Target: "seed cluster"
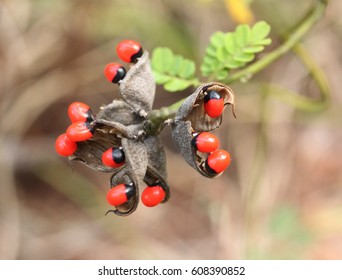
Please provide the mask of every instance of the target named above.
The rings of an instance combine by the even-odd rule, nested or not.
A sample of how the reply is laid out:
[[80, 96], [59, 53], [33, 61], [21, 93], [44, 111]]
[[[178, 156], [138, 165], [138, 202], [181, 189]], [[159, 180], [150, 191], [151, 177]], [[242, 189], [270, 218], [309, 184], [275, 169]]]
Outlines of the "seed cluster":
[[233, 114], [235, 117], [234, 106], [235, 103], [233, 91], [226, 85], [215, 82], [202, 85], [182, 103], [174, 119], [172, 133], [173, 138], [177, 143], [186, 162], [204, 176], [210, 178], [218, 177], [229, 166], [231, 159], [230, 154], [226, 151], [222, 150], [218, 150], [219, 146], [219, 141], [217, 137], [210, 132], [216, 129], [221, 125], [222, 119], [222, 113], [227, 105], [231, 105]]
[[[120, 99], [100, 108], [99, 112], [95, 116], [89, 106], [81, 102], [73, 102], [68, 109], [68, 113], [71, 123], [64, 133], [57, 138], [55, 146], [57, 153], [63, 156], [68, 156], [70, 161], [78, 161], [97, 171], [113, 173], [110, 179], [110, 189], [107, 194], [107, 202], [115, 208], [108, 211], [121, 216], [126, 216], [135, 211], [140, 199], [145, 206], [154, 207], [169, 200], [170, 194], [167, 178], [165, 152], [158, 135], [151, 135], [145, 131], [148, 113], [152, 110], [156, 87], [150, 66], [148, 52], [144, 51], [138, 42], [130, 40], [125, 40], [119, 43], [116, 50], [120, 59], [132, 64], [128, 71], [121, 65], [115, 62], [107, 64], [104, 70], [105, 77], [111, 82], [119, 84]], [[206, 177], [213, 178], [221, 174], [230, 164], [230, 154], [223, 150], [218, 150], [220, 144], [218, 138], [210, 132], [220, 126], [222, 119], [222, 113], [227, 105], [231, 105], [234, 114], [234, 96], [232, 90], [225, 85], [218, 83], [209, 83], [201, 86], [183, 102], [175, 117], [171, 122], [173, 138], [177, 143], [186, 162]], [[139, 193], [140, 188], [144, 188], [140, 198]]]

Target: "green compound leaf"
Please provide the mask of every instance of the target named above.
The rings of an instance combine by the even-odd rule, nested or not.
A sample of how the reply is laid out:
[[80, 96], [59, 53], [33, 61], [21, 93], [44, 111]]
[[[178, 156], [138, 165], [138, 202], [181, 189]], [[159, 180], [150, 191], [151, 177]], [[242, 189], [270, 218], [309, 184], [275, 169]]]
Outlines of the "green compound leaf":
[[216, 32], [211, 36], [209, 45], [207, 48], [201, 67], [201, 71], [204, 76], [209, 76], [214, 77], [219, 80], [224, 80], [228, 75], [231, 70], [244, 67], [250, 62], [254, 60], [256, 54], [264, 50], [264, 46], [271, 44], [271, 39], [266, 37], [270, 34], [270, 27], [265, 21], [259, 21], [252, 27], [246, 24], [239, 25], [234, 32], [222, 33], [224, 32]]
[[152, 66], [153, 70], [154, 70], [161, 73], [167, 72], [171, 69], [174, 58], [174, 56], [171, 50], [167, 48], [158, 48], [154, 50], [152, 57]]
[[252, 28], [252, 33], [253, 41], [257, 42], [260, 41], [261, 41], [267, 37], [270, 32], [271, 28], [270, 27], [267, 23], [263, 21], [258, 21]]
[[194, 85], [195, 86], [199, 84], [199, 82], [195, 76], [195, 71], [196, 69], [195, 64], [192, 60], [186, 59], [179, 55], [175, 55], [169, 48], [159, 47], [154, 50], [152, 56], [151, 62], [153, 74], [157, 84], [163, 85], [166, 90], [174, 92], [175, 91], [183, 90], [190, 86]]

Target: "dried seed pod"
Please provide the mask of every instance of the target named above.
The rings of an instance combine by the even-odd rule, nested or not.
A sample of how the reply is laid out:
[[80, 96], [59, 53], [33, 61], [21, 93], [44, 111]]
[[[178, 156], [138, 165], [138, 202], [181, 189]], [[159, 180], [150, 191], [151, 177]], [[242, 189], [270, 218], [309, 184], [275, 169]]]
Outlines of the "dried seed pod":
[[130, 106], [125, 102], [121, 100], [113, 100], [112, 103], [100, 108], [100, 111], [96, 114], [96, 119], [100, 120], [104, 120], [119, 123], [123, 125], [129, 126], [129, 125], [141, 123], [144, 119], [132, 110]]
[[114, 172], [116, 170], [103, 164], [102, 159], [102, 154], [111, 147], [115, 147], [121, 146], [121, 138], [136, 139], [142, 132], [142, 118], [132, 111], [128, 104], [119, 100], [114, 100], [112, 103], [102, 108], [93, 121], [94, 133], [93, 137], [87, 141], [79, 142], [76, 152], [72, 155], [68, 157], [70, 161], [78, 161], [97, 171], [106, 172]]
[[135, 188], [133, 184], [133, 183], [129, 184], [120, 184], [112, 187], [107, 193], [107, 202], [111, 205], [117, 207], [124, 204], [130, 200], [135, 194]]
[[[82, 110], [72, 114], [72, 119], [81, 119], [87, 126], [81, 125], [81, 132], [87, 132], [87, 137], [77, 138], [77, 150], [73, 147], [63, 152], [66, 156], [73, 153], [69, 158], [70, 161], [79, 161], [93, 169], [104, 172], [113, 172], [110, 181], [110, 185], [113, 190], [108, 192], [107, 200], [115, 209], [107, 211], [123, 217], [135, 212], [139, 202], [139, 190], [147, 185], [144, 194], [143, 203], [148, 206], [153, 206], [167, 201], [171, 195], [167, 181], [167, 177], [165, 151], [157, 135], [162, 124], [157, 122], [154, 128], [146, 117], [151, 112], [155, 94], [156, 85], [152, 73], [148, 53], [143, 51], [140, 46], [136, 53], [134, 48], [129, 47], [118, 51], [120, 57], [126, 61], [135, 63], [127, 72], [116, 79], [117, 68], [104, 72], [110, 81], [118, 82], [121, 96], [123, 100], [115, 100], [111, 103], [101, 108], [96, 117], [87, 113], [89, 107], [82, 105]], [[187, 163], [203, 175], [210, 178], [218, 176], [229, 164], [227, 152], [218, 149], [219, 141], [211, 134], [200, 134], [194, 137], [194, 132], [198, 133], [212, 131], [220, 126], [222, 119], [222, 113], [227, 105], [231, 105], [234, 117], [234, 94], [228, 86], [214, 82], [201, 86], [183, 102], [172, 122], [172, 135], [178, 144]], [[103, 153], [113, 147], [121, 147], [117, 156], [105, 153], [103, 162], [102, 157]], [[77, 135], [82, 134], [74, 129]]]
[[225, 106], [227, 105], [231, 105], [233, 114], [235, 117], [234, 108], [234, 95], [232, 90], [228, 86], [215, 82], [202, 85], [191, 95], [183, 102], [176, 114], [175, 120], [172, 125], [172, 134], [173, 138], [177, 143], [182, 155], [186, 162], [201, 174], [206, 177], [213, 178], [221, 175], [209, 171], [205, 167], [205, 163], [208, 157], [208, 153], [199, 151], [193, 143], [193, 133], [196, 132], [212, 131], [220, 126], [222, 119], [222, 114], [215, 118], [210, 117], [206, 112], [204, 104], [206, 95], [209, 92], [213, 91], [217, 92], [224, 101]]
[[111, 186], [115, 186], [121, 184], [133, 184], [134, 188], [134, 196], [129, 199], [128, 201], [123, 204], [118, 206], [113, 210], [109, 210], [107, 213], [111, 212], [117, 215], [121, 216], [125, 216], [130, 214], [134, 212], [138, 206], [139, 200], [139, 190], [144, 184], [144, 178], [147, 170], [148, 160], [147, 151], [146, 147], [143, 142], [140, 141], [123, 138], [121, 142], [122, 142], [122, 147], [125, 154], [126, 161], [124, 166], [117, 172], [111, 177], [110, 182]]
[[166, 163], [166, 157], [164, 147], [160, 140], [161, 139], [157, 136], [150, 136], [145, 139], [144, 140], [144, 145], [146, 146], [149, 165], [150, 168], [153, 168], [158, 171], [159, 176], [166, 180], [167, 176]]
[[125, 154], [127, 170], [129, 171], [128, 174], [133, 176], [131, 176], [133, 180], [138, 182], [138, 183], [142, 182], [146, 173], [148, 161], [147, 151], [146, 147], [143, 142], [140, 141], [123, 138], [121, 142], [122, 142], [122, 147]]
[[175, 119], [175, 123], [182, 121], [190, 121], [192, 129], [197, 132], [207, 131], [211, 131], [219, 127], [221, 123], [222, 119], [222, 115], [216, 118], [211, 118], [205, 111], [204, 105], [205, 99], [206, 94], [211, 91], [217, 91], [223, 99], [225, 106], [231, 105], [233, 114], [235, 117], [234, 106], [235, 104], [233, 91], [227, 86], [223, 84], [215, 82], [210, 83], [204, 84], [197, 88], [195, 92], [185, 99], [185, 100], [177, 111]]
[[127, 73], [124, 79], [120, 83], [119, 87], [121, 96], [124, 101], [131, 106], [131, 107], [139, 116], [146, 117], [147, 113], [151, 111], [154, 99], [156, 86], [150, 65], [150, 61], [147, 52], [145, 51], [142, 56], [138, 59], [137, 63], [133, 65]]
[[191, 121], [182, 121], [177, 123], [173, 126], [172, 133], [173, 138], [177, 143], [183, 157], [188, 164], [195, 169], [202, 175], [209, 178], [214, 178], [221, 174], [209, 173], [205, 167], [205, 162], [208, 156], [208, 153], [204, 153], [197, 150], [192, 143], [192, 138], [193, 140], [192, 134]]
[[110, 178], [111, 187], [116, 186], [120, 184], [124, 184], [129, 185], [133, 188], [132, 190], [132, 194], [126, 202], [122, 204], [117, 206], [113, 209], [107, 211], [106, 215], [109, 213], [113, 213], [119, 216], [125, 216], [129, 215], [135, 211], [138, 205], [139, 201], [139, 186], [137, 186], [129, 176], [126, 169], [121, 169], [120, 171], [112, 175], [111, 180]]
[[[112, 187], [124, 184], [130, 187], [130, 194], [125, 202], [108, 211], [120, 216], [127, 216], [135, 211], [139, 202], [139, 189], [147, 184], [151, 184], [159, 181], [165, 193], [164, 203], [169, 197], [169, 189], [166, 182], [166, 170], [165, 155], [163, 147], [157, 137], [149, 137], [144, 142], [145, 134], [142, 128], [145, 120], [142, 113], [151, 110], [154, 94], [155, 83], [150, 84], [148, 75], [152, 75], [149, 68], [147, 53], [144, 58], [140, 58], [135, 66], [132, 67], [130, 71], [137, 71], [136, 75], [140, 75], [138, 78], [134, 76], [130, 79], [122, 81], [123, 86], [121, 91], [123, 98], [131, 98], [130, 102], [126, 102], [121, 100], [115, 100], [101, 109], [92, 122], [94, 129], [94, 134], [92, 138], [84, 142], [80, 142], [76, 151], [72, 156], [68, 156], [70, 161], [79, 161], [89, 167], [98, 171], [107, 172], [113, 172], [110, 182]], [[104, 152], [110, 148], [116, 146], [121, 146], [125, 155], [125, 164], [114, 168], [104, 165], [102, 161], [102, 156]], [[150, 93], [150, 102], [144, 93]], [[143, 107], [141, 111], [133, 109], [139, 107]], [[146, 80], [138, 80], [141, 76], [146, 78]], [[132, 98], [133, 94], [137, 94], [135, 98]], [[144, 87], [147, 80], [147, 85], [144, 89]], [[139, 90], [140, 92], [134, 93]]]
[[148, 157], [148, 162], [147, 171], [144, 180], [147, 185], [152, 185], [158, 182], [165, 192], [165, 196], [162, 203], [165, 203], [170, 197], [170, 190], [167, 181], [166, 159], [164, 147], [161, 142], [158, 136], [150, 136], [143, 141], [147, 149]]
[[120, 138], [113, 134], [104, 133], [101, 131], [97, 130], [95, 134], [92, 139], [82, 142], [78, 142], [77, 149], [73, 155], [69, 156], [69, 161], [77, 161], [82, 163], [94, 170], [104, 172], [114, 172], [116, 169], [107, 166], [103, 164], [102, 159], [102, 155], [105, 151], [114, 146], [121, 146], [121, 138]]

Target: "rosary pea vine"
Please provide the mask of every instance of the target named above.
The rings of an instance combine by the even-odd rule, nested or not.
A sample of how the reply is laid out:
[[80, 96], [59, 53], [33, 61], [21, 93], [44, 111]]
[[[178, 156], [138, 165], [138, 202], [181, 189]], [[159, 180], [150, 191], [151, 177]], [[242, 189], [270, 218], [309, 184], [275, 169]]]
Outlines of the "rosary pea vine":
[[[107, 211], [123, 217], [135, 212], [140, 199], [146, 207], [154, 207], [169, 200], [170, 190], [167, 180], [166, 161], [164, 148], [159, 138], [159, 134], [166, 125], [170, 125], [172, 129], [172, 137], [177, 144], [185, 161], [203, 176], [210, 178], [217, 178], [230, 166], [231, 158], [227, 151], [220, 149], [220, 141], [212, 132], [220, 127], [225, 109], [230, 106], [235, 118], [235, 95], [230, 87], [225, 84], [240, 80], [246, 81], [292, 48], [300, 49], [297, 44], [302, 37], [322, 15], [328, 2], [327, 0], [317, 0], [317, 3], [293, 30], [284, 43], [258, 60], [257, 55], [272, 41], [268, 37], [271, 27], [264, 21], [258, 22], [253, 26], [239, 25], [234, 32], [217, 32], [213, 34], [199, 69], [203, 77], [207, 77], [207, 82], [202, 82], [196, 75], [196, 65], [194, 61], [175, 54], [169, 48], [163, 47], [154, 49], [150, 63], [149, 54], [137, 41], [125, 40], [118, 44], [116, 50], [119, 58], [130, 65], [128, 70], [119, 63], [113, 62], [106, 65], [104, 74], [108, 81], [118, 85], [121, 99], [116, 99], [104, 106], [95, 115], [88, 105], [81, 102], [71, 103], [67, 111], [72, 124], [56, 140], [55, 147], [58, 154], [68, 157], [70, 162], [78, 161], [97, 171], [111, 173], [110, 188], [107, 194], [107, 202], [115, 208]], [[329, 96], [328, 86], [322, 73], [312, 67], [312, 74], [322, 93], [322, 100], [312, 100], [297, 96], [287, 95], [284, 99], [304, 110], [319, 110], [326, 107]], [[166, 90], [171, 92], [185, 89], [193, 85], [197, 89], [186, 98], [166, 108], [152, 110], [156, 89], [156, 84], [163, 85]]]
[[[98, 113], [94, 114], [88, 105], [81, 102], [73, 102], [68, 109], [68, 113], [71, 123], [64, 133], [56, 139], [56, 152], [63, 156], [68, 156], [70, 161], [78, 161], [97, 171], [113, 173], [110, 179], [110, 188], [107, 194], [107, 202], [115, 208], [106, 212], [124, 216], [129, 215], [136, 210], [139, 200], [147, 207], [154, 207], [167, 201], [170, 196], [170, 189], [167, 182], [166, 161], [164, 148], [159, 138], [158, 134], [166, 124], [171, 125], [173, 132], [173, 138], [177, 143], [186, 162], [204, 176], [211, 178], [221, 175], [231, 162], [229, 152], [218, 149], [220, 144], [218, 138], [209, 132], [218, 128], [222, 121], [222, 114], [225, 108], [230, 105], [234, 106], [234, 95], [231, 89], [226, 85], [214, 82], [200, 85], [194, 93], [184, 100], [174, 117], [161, 125], [157, 133], [150, 133], [147, 129], [150, 121], [148, 117], [152, 109], [156, 87], [155, 80], [151, 69], [148, 52], [143, 50], [139, 43], [131, 40], [125, 40], [119, 43], [116, 50], [119, 58], [123, 61], [132, 64], [128, 71], [120, 64], [113, 62], [106, 65], [104, 71], [104, 75], [110, 83], [118, 84], [121, 98], [101, 107]], [[140, 196], [138, 191], [144, 188]]]

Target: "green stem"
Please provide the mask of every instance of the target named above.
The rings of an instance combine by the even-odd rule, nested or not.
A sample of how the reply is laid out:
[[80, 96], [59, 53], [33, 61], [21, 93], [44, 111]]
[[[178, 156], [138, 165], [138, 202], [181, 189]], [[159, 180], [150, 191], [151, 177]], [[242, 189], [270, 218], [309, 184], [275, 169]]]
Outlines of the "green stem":
[[[324, 75], [309, 56], [298, 43], [302, 38], [322, 16], [329, 1], [330, 0], [318, 0], [314, 6], [300, 22], [294, 28], [283, 44], [259, 60], [253, 63], [246, 68], [233, 74], [223, 81], [225, 83], [230, 84], [242, 79], [248, 79], [265, 68], [286, 53], [293, 49], [302, 60], [308, 69], [311, 70], [311, 74], [317, 82], [318, 86], [322, 93], [322, 97], [320, 103], [317, 107], [325, 107], [329, 98], [329, 88]], [[156, 132], [158, 127], [165, 120], [173, 117], [179, 106], [183, 103], [184, 99], [182, 99], [167, 107], [152, 111], [149, 115], [148, 119], [153, 131]], [[305, 98], [299, 97], [297, 100], [301, 99]], [[308, 101], [305, 99], [304, 103]], [[305, 103], [304, 107], [308, 105]]]
[[144, 127], [145, 132], [150, 135], [155, 135], [159, 133], [162, 129], [164, 126], [164, 122], [168, 119], [173, 119], [178, 109], [181, 105], [183, 103], [184, 99], [182, 99], [167, 107], [163, 107], [159, 109], [155, 110], [152, 110], [148, 115], [147, 121], [145, 122]]
[[311, 98], [301, 95], [292, 92], [287, 89], [275, 84], [266, 84], [264, 85], [266, 89], [269, 96], [276, 98], [286, 103], [299, 110], [310, 112], [320, 111], [324, 109], [328, 106], [330, 98], [330, 90], [328, 82], [326, 77], [324, 73], [318, 66], [310, 55], [302, 45], [298, 43], [292, 49], [308, 70], [316, 83], [321, 93], [320, 98], [316, 99]]
[[277, 48], [261, 59], [252, 64], [246, 68], [228, 77], [224, 82], [229, 84], [241, 79], [251, 78], [255, 74], [259, 72], [265, 68], [286, 53], [292, 49], [320, 18], [323, 14], [327, 5], [328, 0], [320, 0], [309, 12], [299, 24], [288, 37], [286, 41], [281, 45]]
[[[319, 105], [323, 108], [327, 106], [329, 102], [330, 98], [330, 89], [329, 84], [327, 78], [325, 74], [315, 62], [315, 60], [313, 59], [302, 45], [302, 44], [299, 43], [294, 46], [293, 50], [301, 60], [302, 62], [310, 72], [311, 76], [314, 78], [321, 93], [321, 97], [320, 99], [315, 102], [321, 104]], [[310, 100], [313, 104], [312, 100]]]

